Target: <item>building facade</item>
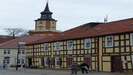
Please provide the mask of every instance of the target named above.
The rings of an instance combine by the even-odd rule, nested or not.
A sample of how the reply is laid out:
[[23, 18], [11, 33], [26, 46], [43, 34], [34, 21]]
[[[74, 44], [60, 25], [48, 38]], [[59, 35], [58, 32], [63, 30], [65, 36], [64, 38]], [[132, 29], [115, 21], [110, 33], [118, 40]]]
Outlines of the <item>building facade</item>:
[[34, 65], [39, 67], [40, 68], [60, 69], [69, 69], [68, 66], [69, 66], [74, 62], [78, 62], [79, 65], [81, 62], [85, 62], [89, 65], [91, 69], [98, 71], [113, 72], [132, 72], [133, 70], [133, 46], [132, 48], [133, 42], [133, 27], [132, 22], [133, 24], [133, 19], [131, 18], [129, 19], [122, 20], [106, 23], [91, 23], [85, 24], [61, 33], [42, 40], [30, 43], [26, 45], [27, 47], [27, 52], [26, 56], [28, 57], [27, 60], [28, 61], [27, 66], [29, 66]]
[[24, 64], [26, 61], [25, 62], [26, 56], [26, 49], [25, 45], [20, 44], [22, 45], [18, 44], [18, 42], [23, 42], [28, 43], [33, 41], [43, 39], [47, 37], [45, 36], [46, 37], [42, 36], [34, 36], [26, 35], [28, 36], [24, 36], [16, 38], [6, 42], [0, 44], [0, 64], [6, 64], [8, 67], [12, 65], [17, 65], [17, 53], [18, 55], [18, 65]]

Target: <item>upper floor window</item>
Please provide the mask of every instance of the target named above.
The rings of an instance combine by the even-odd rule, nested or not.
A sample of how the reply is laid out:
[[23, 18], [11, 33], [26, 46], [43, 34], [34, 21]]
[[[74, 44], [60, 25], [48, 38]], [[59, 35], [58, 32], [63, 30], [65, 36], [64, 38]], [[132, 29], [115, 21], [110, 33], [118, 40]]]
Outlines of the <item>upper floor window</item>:
[[133, 45], [133, 33], [131, 33], [130, 36], [130, 44]]
[[73, 48], [73, 42], [74, 41], [70, 40], [68, 41], [67, 42], [67, 50], [72, 50]]
[[55, 50], [60, 50], [60, 42], [55, 42]]
[[11, 54], [11, 50], [5, 50], [4, 49], [3, 54]]
[[90, 49], [91, 47], [91, 39], [89, 38], [84, 40], [85, 44], [84, 42], [85, 49]]
[[44, 43], [44, 51], [48, 51], [48, 43]]
[[25, 54], [25, 50], [19, 50], [19, 54]]
[[105, 47], [113, 47], [113, 36], [106, 36], [105, 39]]

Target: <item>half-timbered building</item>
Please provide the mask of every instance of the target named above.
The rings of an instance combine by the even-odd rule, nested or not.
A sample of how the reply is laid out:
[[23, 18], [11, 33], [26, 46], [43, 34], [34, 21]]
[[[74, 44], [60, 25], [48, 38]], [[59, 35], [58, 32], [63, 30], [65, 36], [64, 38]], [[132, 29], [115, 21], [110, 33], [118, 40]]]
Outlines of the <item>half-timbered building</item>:
[[128, 72], [133, 70], [133, 45], [133, 18], [129, 18], [131, 19], [127, 19], [116, 21], [105, 23], [97, 23], [93, 22], [82, 25], [55, 35], [50, 37], [27, 44], [27, 60], [27, 66], [35, 65], [39, 67], [40, 68], [61, 69], [68, 69], [68, 65], [69, 67], [73, 62], [77, 62], [80, 64], [81, 62], [85, 62], [93, 69], [97, 71], [116, 72], [123, 72], [128, 71]]

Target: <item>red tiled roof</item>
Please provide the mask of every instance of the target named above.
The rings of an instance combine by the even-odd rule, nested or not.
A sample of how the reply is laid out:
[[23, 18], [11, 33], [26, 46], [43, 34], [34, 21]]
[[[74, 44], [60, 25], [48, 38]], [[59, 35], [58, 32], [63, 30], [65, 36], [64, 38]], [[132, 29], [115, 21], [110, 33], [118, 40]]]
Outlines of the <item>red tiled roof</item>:
[[[18, 44], [18, 42], [26, 42], [27, 43], [35, 41], [46, 38], [48, 36], [35, 36], [28, 35], [20, 37], [14, 39], [0, 44], [0, 48], [17, 48]], [[20, 48], [25, 48], [25, 46], [24, 45], [20, 45]]]
[[14, 38], [11, 37], [13, 36], [1, 35], [0, 36], [0, 43], [2, 43], [6, 41], [8, 41]]
[[133, 32], [133, 18], [131, 18], [129, 19], [121, 20], [112, 22], [99, 24], [91, 28], [90, 29], [87, 25], [85, 28], [85, 25], [82, 25], [69, 30], [68, 30], [56, 35], [54, 35], [48, 38], [40, 40], [30, 43], [31, 44], [41, 43], [46, 42], [58, 41], [65, 40], [83, 38], [98, 36], [107, 35], [121, 33], [129, 32]]

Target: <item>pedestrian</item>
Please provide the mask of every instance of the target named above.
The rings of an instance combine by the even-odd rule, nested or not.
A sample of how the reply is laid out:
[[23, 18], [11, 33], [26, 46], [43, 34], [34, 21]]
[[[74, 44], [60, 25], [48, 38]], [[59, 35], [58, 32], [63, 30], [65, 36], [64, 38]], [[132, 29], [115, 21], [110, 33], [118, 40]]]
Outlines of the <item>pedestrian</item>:
[[21, 64], [21, 68], [23, 68], [23, 65], [25, 64]]
[[3, 69], [5, 69], [5, 62], [3, 65]]
[[88, 74], [88, 70], [87, 69], [89, 68], [88, 64], [87, 64], [84, 62], [83, 61], [81, 65], [80, 63], [80, 67], [82, 71], [82, 73], [83, 75], [85, 71], [87, 75]]
[[71, 75], [75, 74], [76, 75], [78, 70], [80, 69], [80, 65], [78, 64], [76, 63], [78, 62], [74, 62], [71, 66], [68, 67], [71, 67]]

